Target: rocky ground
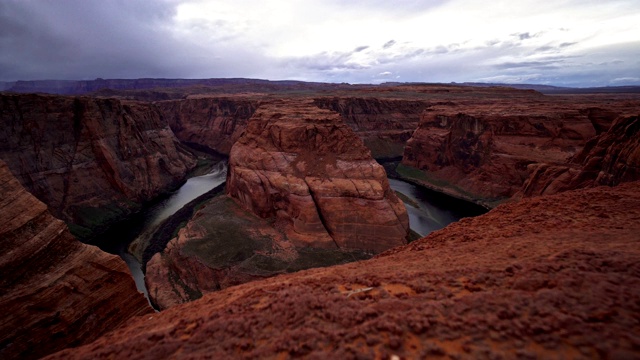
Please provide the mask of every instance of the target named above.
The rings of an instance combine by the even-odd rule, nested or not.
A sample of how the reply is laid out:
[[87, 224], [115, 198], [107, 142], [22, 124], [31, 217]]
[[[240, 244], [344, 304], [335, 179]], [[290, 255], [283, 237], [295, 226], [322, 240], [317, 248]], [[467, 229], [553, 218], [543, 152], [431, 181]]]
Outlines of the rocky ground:
[[138, 318], [125, 328], [112, 332], [92, 344], [53, 355], [51, 359], [88, 358], [228, 357], [245, 358], [391, 358], [395, 355], [401, 358], [439, 357], [446, 358], [605, 358], [626, 359], [640, 357], [640, 194], [638, 181], [614, 187], [600, 187], [523, 200], [517, 203], [505, 204], [482, 216], [463, 220], [414, 243], [391, 250], [373, 259], [329, 268], [309, 270], [245, 284], [209, 294], [194, 302], [177, 306], [158, 314]]

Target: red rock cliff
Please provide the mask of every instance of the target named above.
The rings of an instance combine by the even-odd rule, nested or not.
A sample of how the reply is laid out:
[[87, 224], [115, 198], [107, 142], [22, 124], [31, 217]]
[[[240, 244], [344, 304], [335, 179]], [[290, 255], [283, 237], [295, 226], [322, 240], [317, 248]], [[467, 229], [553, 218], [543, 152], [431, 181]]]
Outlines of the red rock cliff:
[[590, 140], [583, 149], [565, 164], [538, 163], [529, 165], [530, 177], [523, 186], [521, 195], [532, 196], [555, 193], [575, 189], [603, 185], [614, 186], [624, 182], [640, 180], [640, 118], [636, 116], [618, 118], [607, 131]]
[[47, 206], [28, 193], [13, 176], [4, 162], [0, 161], [0, 275], [0, 306], [2, 313], [0, 324], [0, 359], [22, 359], [37, 358], [62, 349], [87, 343], [122, 325], [134, 316], [152, 312], [144, 296], [138, 292], [124, 262], [117, 256], [107, 254], [92, 246], [82, 244], [71, 236], [64, 222], [53, 217], [47, 210]]
[[192, 97], [187, 99], [159, 102], [155, 103], [164, 115], [175, 134], [181, 141], [207, 147], [219, 153], [228, 155], [233, 144], [239, 137], [244, 130], [249, 118], [253, 115], [260, 101], [234, 97], [204, 97]]
[[346, 123], [360, 136], [375, 158], [390, 158], [402, 156], [405, 143], [417, 127], [422, 113], [430, 105], [428, 101], [417, 100], [382, 99], [374, 97], [335, 97], [331, 98], [317, 98], [313, 102], [321, 108], [338, 112]]
[[528, 177], [528, 165], [539, 162], [554, 163], [563, 163], [582, 149], [586, 142], [607, 126], [607, 115], [601, 112], [584, 110], [580, 104], [567, 104], [553, 100], [541, 99], [537, 100], [524, 97], [520, 102], [500, 101], [459, 106], [435, 106], [425, 111], [419, 126], [406, 146], [402, 164], [425, 171], [424, 181], [472, 200], [492, 200], [509, 198], [517, 192]]
[[140, 205], [177, 186], [185, 177], [187, 171], [195, 165], [195, 159], [178, 141], [156, 107], [149, 104], [122, 101], [113, 99], [31, 95], [1, 95], [0, 100], [0, 155], [25, 188], [49, 206], [54, 215], [75, 225], [73, 230], [78, 234], [88, 235], [94, 230], [102, 228], [138, 209]]
[[390, 189], [384, 169], [372, 159], [369, 151], [351, 129], [342, 122], [337, 114], [316, 108], [304, 101], [274, 101], [259, 108], [251, 119], [245, 132], [233, 147], [230, 155], [227, 193], [261, 218], [274, 218], [283, 225], [288, 236], [300, 245], [366, 250], [378, 252], [404, 243], [408, 232], [408, 218], [403, 204]]

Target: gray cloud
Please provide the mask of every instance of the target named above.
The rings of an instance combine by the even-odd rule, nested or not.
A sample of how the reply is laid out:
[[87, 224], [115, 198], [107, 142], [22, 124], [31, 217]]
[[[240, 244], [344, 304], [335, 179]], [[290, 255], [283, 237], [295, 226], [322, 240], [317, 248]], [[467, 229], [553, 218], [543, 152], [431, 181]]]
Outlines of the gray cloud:
[[387, 42], [383, 45], [384, 50], [385, 49], [387, 49], [391, 47], [396, 44], [396, 41], [395, 40], [391, 40]]
[[[528, 81], [571, 86], [586, 85], [626, 84], [637, 78], [640, 43], [624, 43], [595, 49], [584, 46], [587, 40], [577, 37], [575, 41], [565, 35], [559, 39], [550, 38], [558, 26], [549, 29], [527, 27], [531, 31], [514, 32], [510, 29], [490, 41], [479, 37], [477, 42], [466, 43], [464, 38], [452, 38], [439, 45], [433, 42], [416, 43], [417, 39], [392, 31], [397, 23], [453, 3], [447, 0], [423, 1], [402, 0], [398, 2], [357, 0], [353, 1], [329, 0], [334, 10], [342, 10], [358, 21], [366, 8], [366, 14], [386, 17], [385, 32], [377, 38], [368, 38], [353, 33], [353, 43], [343, 42], [340, 47], [319, 49], [310, 47], [303, 54], [287, 48], [286, 55], [278, 55], [271, 45], [283, 43], [280, 34], [298, 31], [287, 24], [265, 35], [253, 29], [261, 37], [249, 39], [245, 31], [253, 26], [247, 19], [228, 17], [193, 19], [176, 26], [177, 6], [188, 0], [169, 0], [147, 1], [111, 0], [95, 1], [73, 0], [43, 1], [1, 0], [0, 5], [0, 81], [40, 79], [73, 79], [162, 77], [198, 78], [219, 77], [247, 77], [364, 83], [389, 80], [439, 82], [485, 81], [499, 79], [506, 81]], [[616, 1], [628, 13], [639, 6], [630, 1]], [[324, 6], [323, 2], [313, 4], [314, 11]], [[360, 44], [380, 44], [385, 38], [390, 39], [381, 45], [367, 46]], [[425, 37], [434, 38], [439, 34], [425, 33]], [[469, 30], [470, 39], [475, 34]]]

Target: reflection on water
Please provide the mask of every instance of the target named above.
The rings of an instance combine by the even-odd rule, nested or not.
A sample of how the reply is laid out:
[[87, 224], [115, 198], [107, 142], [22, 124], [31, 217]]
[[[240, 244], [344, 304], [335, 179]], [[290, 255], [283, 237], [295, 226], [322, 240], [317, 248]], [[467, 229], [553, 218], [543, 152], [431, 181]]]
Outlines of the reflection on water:
[[485, 213], [487, 210], [477, 205], [453, 198], [400, 180], [389, 178], [389, 182], [392, 189], [403, 194], [412, 201], [404, 203], [408, 213], [411, 229], [423, 236], [425, 236], [433, 231], [441, 229], [451, 223], [459, 220], [464, 217], [476, 216]]
[[131, 255], [128, 251], [128, 246], [131, 241], [135, 241], [141, 238], [151, 238], [161, 223], [183, 207], [183, 206], [226, 181], [227, 165], [225, 162], [220, 162], [216, 166], [209, 174], [188, 179], [182, 186], [168, 197], [150, 208], [145, 214], [142, 224], [135, 226], [135, 234], [122, 242], [114, 249], [104, 249], [110, 252], [117, 254], [126, 262], [131, 272], [136, 284], [138, 291], [144, 294], [147, 299], [149, 298], [145, 283], [141, 264], [135, 256]]

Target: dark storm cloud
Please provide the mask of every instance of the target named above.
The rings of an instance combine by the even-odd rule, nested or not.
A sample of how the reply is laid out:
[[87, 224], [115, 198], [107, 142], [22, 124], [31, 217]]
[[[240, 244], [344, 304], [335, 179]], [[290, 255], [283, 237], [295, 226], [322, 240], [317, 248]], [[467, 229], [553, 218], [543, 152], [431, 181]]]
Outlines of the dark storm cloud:
[[232, 57], [244, 55], [244, 59], [255, 59], [246, 55], [247, 51], [241, 47], [227, 50], [201, 46], [194, 42], [182, 41], [171, 31], [170, 24], [175, 13], [176, 1], [135, 1], [121, 0], [99, 1], [27, 1], [10, 0], [0, 2], [0, 80], [56, 79], [129, 78], [152, 77], [187, 77], [236, 75], [252, 67], [252, 61], [239, 62]]

